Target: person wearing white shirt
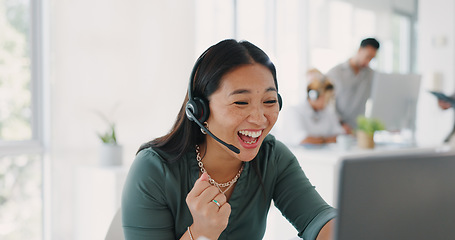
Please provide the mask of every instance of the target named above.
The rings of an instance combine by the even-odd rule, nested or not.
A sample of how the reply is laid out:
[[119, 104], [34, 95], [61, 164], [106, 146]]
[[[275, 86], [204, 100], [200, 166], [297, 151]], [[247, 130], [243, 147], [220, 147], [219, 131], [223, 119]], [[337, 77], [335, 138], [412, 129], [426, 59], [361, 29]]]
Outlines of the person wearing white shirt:
[[301, 103], [283, 110], [282, 113], [280, 127], [281, 140], [287, 144], [293, 145], [304, 144], [317, 144], [332, 143], [336, 142], [336, 136], [345, 132], [340, 123], [333, 104], [333, 96], [334, 88], [332, 84], [321, 72], [316, 69], [312, 69], [307, 72], [307, 76], [309, 83], [307, 87], [307, 99]]

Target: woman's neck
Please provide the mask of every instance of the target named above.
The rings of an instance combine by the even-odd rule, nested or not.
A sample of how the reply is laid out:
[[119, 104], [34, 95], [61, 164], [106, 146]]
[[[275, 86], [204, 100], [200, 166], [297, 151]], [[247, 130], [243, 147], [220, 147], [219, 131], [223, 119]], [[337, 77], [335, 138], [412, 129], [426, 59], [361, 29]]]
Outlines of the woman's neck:
[[215, 181], [219, 183], [223, 183], [229, 181], [236, 176], [243, 163], [243, 162], [239, 160], [231, 155], [226, 151], [230, 151], [217, 143], [208, 141], [205, 143], [200, 145], [199, 151], [201, 156], [204, 167], [207, 172]]

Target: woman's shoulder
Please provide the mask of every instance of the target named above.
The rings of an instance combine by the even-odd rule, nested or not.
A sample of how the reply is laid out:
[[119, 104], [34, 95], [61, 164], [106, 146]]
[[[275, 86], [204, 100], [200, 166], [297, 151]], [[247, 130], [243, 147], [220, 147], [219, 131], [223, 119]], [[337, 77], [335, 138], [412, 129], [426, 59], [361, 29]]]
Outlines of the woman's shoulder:
[[147, 185], [151, 184], [165, 193], [166, 186], [171, 186], [175, 187], [178, 182], [196, 168], [197, 172], [197, 164], [188, 161], [189, 153], [185, 154], [182, 158], [174, 161], [169, 161], [169, 156], [173, 157], [172, 153], [171, 155], [152, 147], [147, 147], [138, 152], [129, 170], [129, 177], [135, 182], [143, 182]]
[[176, 167], [182, 162], [183, 162], [186, 155], [182, 159], [175, 161], [170, 160], [175, 159], [175, 155], [153, 147], [147, 147], [140, 150], [137, 154], [133, 163], [145, 168], [158, 168], [163, 170], [172, 168]]
[[135, 161], [136, 160], [146, 162], [151, 162], [155, 161], [162, 162], [166, 162], [166, 156], [160, 151], [152, 147], [148, 147], [141, 150], [137, 153]]
[[163, 175], [158, 173], [165, 173], [166, 164], [166, 160], [156, 151], [152, 147], [148, 147], [141, 150], [137, 153], [133, 162], [130, 168], [130, 172], [133, 172], [136, 177], [139, 178], [142, 176], [154, 175], [152, 176], [156, 177]]

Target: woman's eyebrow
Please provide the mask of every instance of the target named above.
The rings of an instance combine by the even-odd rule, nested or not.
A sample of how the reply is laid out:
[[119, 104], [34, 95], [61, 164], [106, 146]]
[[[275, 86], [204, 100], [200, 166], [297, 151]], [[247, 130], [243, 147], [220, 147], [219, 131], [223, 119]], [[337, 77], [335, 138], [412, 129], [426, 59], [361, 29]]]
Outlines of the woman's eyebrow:
[[267, 88], [265, 92], [273, 91], [277, 92], [277, 89], [274, 87], [270, 87], [268, 88]]
[[239, 90], [235, 90], [229, 94], [230, 96], [233, 95], [240, 94], [251, 93], [251, 91], [246, 89], [237, 89]]
[[[251, 91], [247, 89], [239, 89], [237, 90], [236, 90], [230, 93], [229, 96], [239, 94], [244, 94], [251, 93]], [[273, 91], [277, 92], [276, 88], [274, 87], [270, 87], [266, 89], [265, 92], [268, 92]]]

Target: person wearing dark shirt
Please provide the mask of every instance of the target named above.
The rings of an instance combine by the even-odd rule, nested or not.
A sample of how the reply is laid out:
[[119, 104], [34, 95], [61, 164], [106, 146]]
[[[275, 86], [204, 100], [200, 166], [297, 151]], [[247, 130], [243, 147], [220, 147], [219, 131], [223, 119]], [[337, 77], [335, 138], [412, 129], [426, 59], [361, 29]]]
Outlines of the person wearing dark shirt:
[[273, 199], [274, 204], [298, 231], [298, 235], [305, 239], [331, 239], [333, 220], [337, 212], [324, 201], [306, 177], [296, 158], [286, 146], [269, 134], [277, 119], [282, 102], [279, 94], [275, 66], [261, 49], [246, 41], [224, 40], [207, 49], [198, 59], [191, 75], [187, 95], [174, 124], [169, 133], [142, 145], [129, 171], [122, 195], [122, 220], [125, 237], [129, 240], [156, 239], [196, 239], [203, 237], [210, 239], [262, 239], [265, 232], [267, 215]]

